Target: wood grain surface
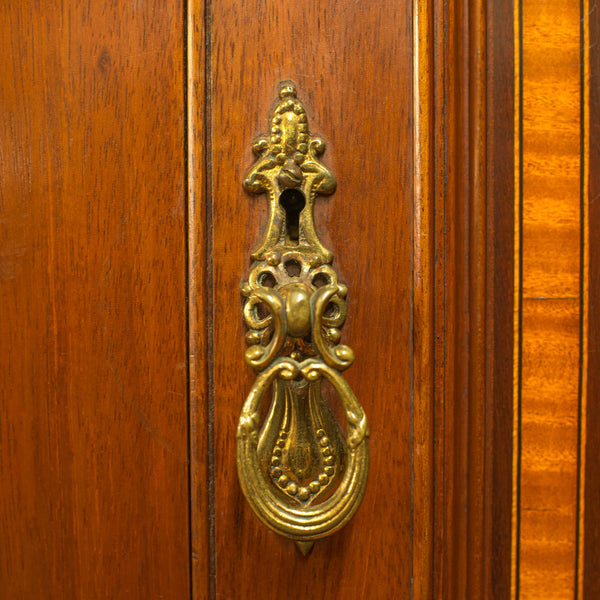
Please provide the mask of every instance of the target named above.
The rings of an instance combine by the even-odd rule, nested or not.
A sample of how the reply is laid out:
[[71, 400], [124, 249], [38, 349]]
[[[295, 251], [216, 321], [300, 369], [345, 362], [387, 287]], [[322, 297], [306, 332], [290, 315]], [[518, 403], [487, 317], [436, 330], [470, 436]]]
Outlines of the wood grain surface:
[[[593, 46], [598, 35], [597, 5], [557, 0], [478, 0], [357, 3], [351, 0], [295, 3], [186, 0], [159, 4], [75, 1], [54, 7], [27, 0], [7, 7], [2, 21], [0, 198], [0, 598], [248, 598], [499, 599], [520, 598], [593, 600], [598, 596], [600, 411], [591, 402], [585, 423], [586, 297], [590, 305], [588, 397], [600, 390], [597, 304], [600, 209], [590, 201], [588, 255], [586, 197], [598, 197], [598, 86], [592, 85], [589, 118], [582, 107], [586, 83], [598, 75], [598, 58], [586, 45], [589, 14]], [[266, 130], [279, 82], [292, 79], [306, 107], [312, 132], [328, 142], [323, 160], [339, 180], [336, 194], [316, 202], [316, 227], [349, 290], [348, 318], [342, 337], [358, 357], [346, 376], [367, 413], [371, 429], [371, 466], [366, 498], [345, 530], [317, 543], [308, 558], [259, 523], [240, 491], [235, 464], [235, 428], [254, 375], [244, 364], [244, 334], [239, 287], [266, 222], [266, 198], [244, 194], [241, 179], [253, 160], [251, 141]], [[592, 123], [589, 166], [585, 148], [586, 119]], [[590, 286], [585, 283], [586, 256], [590, 257]], [[582, 72], [582, 56], [590, 60], [591, 73]]]
[[[213, 4], [211, 14], [211, 154], [212, 172], [210, 225], [213, 230], [214, 413], [216, 597], [225, 599], [294, 597], [311, 598], [409, 598], [411, 581], [411, 497], [412, 195], [412, 96], [410, 3], [387, 2], [364, 4], [346, 1], [326, 3], [314, 1], [298, 4], [223, 1]], [[326, 246], [334, 250], [336, 268], [349, 287], [348, 317], [342, 339], [356, 351], [356, 362], [346, 375], [368, 416], [372, 436], [369, 484], [361, 508], [348, 526], [336, 535], [317, 543], [309, 557], [302, 557], [292, 542], [279, 538], [260, 523], [244, 499], [237, 480], [235, 460], [235, 429], [241, 406], [255, 378], [243, 362], [244, 340], [239, 283], [249, 270], [250, 253], [260, 239], [266, 216], [266, 199], [247, 196], [241, 189], [243, 174], [252, 163], [251, 141], [267, 130], [269, 109], [276, 97], [279, 81], [293, 79], [307, 110], [311, 131], [324, 137], [328, 147], [322, 158], [338, 179], [335, 195], [316, 201], [316, 227]]]
[[0, 307], [0, 597], [14, 599], [185, 598], [189, 592], [186, 343], [183, 11], [180, 3], [85, 2], [44, 3], [27, 1], [3, 3], [0, 39], [3, 59], [0, 65]]
[[582, 364], [581, 327], [585, 327], [581, 278], [585, 227], [582, 194], [582, 36], [583, 2], [523, 0], [517, 13], [520, 50], [520, 115], [518, 126], [521, 142], [518, 159], [521, 171], [517, 201], [520, 218], [518, 225], [519, 245], [518, 252], [520, 288], [516, 321], [519, 365], [514, 393], [519, 408], [515, 422], [516, 464], [513, 597], [524, 599], [567, 599], [579, 597], [578, 572], [580, 562], [578, 531], [582, 505], [578, 496], [581, 459], [580, 444], [584, 402], [580, 380]]

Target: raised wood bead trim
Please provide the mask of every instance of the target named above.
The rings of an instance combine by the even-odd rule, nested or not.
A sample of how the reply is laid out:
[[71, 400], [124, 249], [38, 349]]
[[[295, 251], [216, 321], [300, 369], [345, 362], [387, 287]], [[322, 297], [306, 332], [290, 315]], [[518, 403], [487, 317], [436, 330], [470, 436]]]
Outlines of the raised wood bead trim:
[[512, 8], [505, 3], [467, 2], [448, 3], [424, 0], [415, 3], [415, 266], [414, 270], [415, 436], [414, 547], [415, 598], [507, 598], [510, 582], [510, 517], [512, 389], [513, 157], [513, 62]]

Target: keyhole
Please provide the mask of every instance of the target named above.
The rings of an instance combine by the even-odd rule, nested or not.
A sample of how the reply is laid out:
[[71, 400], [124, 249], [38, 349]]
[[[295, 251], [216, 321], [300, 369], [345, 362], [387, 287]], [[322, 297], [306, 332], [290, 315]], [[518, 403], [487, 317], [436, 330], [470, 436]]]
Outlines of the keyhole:
[[299, 238], [299, 215], [304, 208], [306, 203], [304, 195], [298, 189], [285, 189], [280, 196], [280, 204], [284, 209], [286, 213], [286, 237], [288, 241], [297, 243]]

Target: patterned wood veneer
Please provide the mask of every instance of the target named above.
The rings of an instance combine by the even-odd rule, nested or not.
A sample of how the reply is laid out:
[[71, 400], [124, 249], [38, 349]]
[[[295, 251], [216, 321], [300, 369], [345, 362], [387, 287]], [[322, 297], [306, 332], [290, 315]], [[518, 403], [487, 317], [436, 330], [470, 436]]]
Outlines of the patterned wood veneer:
[[515, 382], [513, 542], [513, 599], [570, 599], [579, 597], [581, 554], [579, 535], [583, 507], [579, 487], [579, 476], [583, 467], [581, 448], [585, 414], [585, 393], [581, 385], [584, 350], [582, 344], [585, 312], [582, 275], [585, 264], [585, 200], [582, 196], [585, 171], [582, 112], [582, 90], [586, 85], [584, 51], [586, 2], [555, 0], [523, 0], [515, 7], [517, 62], [516, 160], [517, 164], [516, 248], [515, 351]]

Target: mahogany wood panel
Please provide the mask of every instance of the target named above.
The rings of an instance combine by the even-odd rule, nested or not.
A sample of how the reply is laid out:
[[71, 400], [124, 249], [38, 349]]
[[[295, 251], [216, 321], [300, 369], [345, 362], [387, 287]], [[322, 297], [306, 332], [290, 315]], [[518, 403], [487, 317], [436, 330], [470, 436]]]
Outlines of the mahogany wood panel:
[[519, 290], [516, 319], [518, 368], [515, 391], [517, 414], [515, 422], [515, 477], [513, 581], [513, 598], [578, 599], [579, 555], [581, 435], [584, 400], [581, 384], [583, 348], [581, 344], [582, 329], [585, 325], [582, 290], [583, 243], [586, 224], [584, 220], [582, 141], [583, 56], [582, 21], [587, 17], [583, 2], [523, 0], [517, 8], [519, 44], [520, 114], [518, 121], [520, 178], [517, 204], [520, 216], [516, 231], [518, 236]]
[[0, 395], [0, 597], [15, 599], [185, 598], [189, 592], [188, 474], [186, 353], [184, 83], [183, 9], [179, 2], [86, 2], [44, 3], [25, 1], [4, 3], [1, 28], [0, 100], [2, 107], [0, 161]]
[[[363, 4], [343, 1], [323, 3], [315, 0], [301, 4], [220, 1], [212, 4], [210, 41], [212, 172], [209, 219], [213, 232], [214, 417], [216, 594], [217, 598], [380, 598], [409, 598], [411, 581], [411, 492], [412, 202], [413, 145], [412, 138], [411, 3], [385, 2]], [[367, 414], [371, 430], [371, 464], [368, 488], [360, 510], [343, 532], [316, 543], [310, 556], [302, 557], [292, 542], [279, 538], [260, 524], [245, 501], [238, 484], [235, 463], [235, 431], [240, 409], [255, 377], [242, 361], [244, 348], [239, 283], [248, 271], [250, 253], [260, 239], [266, 216], [266, 199], [247, 196], [240, 187], [244, 172], [252, 163], [251, 141], [266, 130], [268, 114], [280, 81], [291, 79], [297, 84], [299, 96], [305, 103], [313, 132], [323, 135], [328, 145], [323, 159], [339, 181], [333, 197], [317, 200], [316, 226], [326, 245], [334, 251], [336, 266], [349, 287], [348, 319], [342, 339], [356, 351], [356, 362], [346, 375]]]

